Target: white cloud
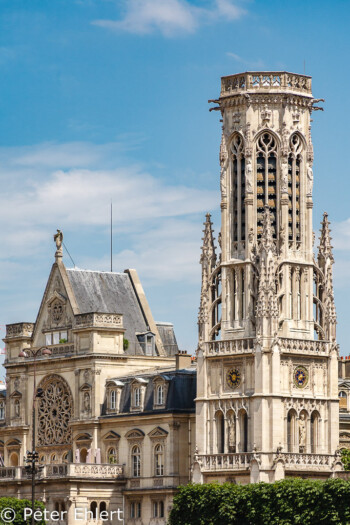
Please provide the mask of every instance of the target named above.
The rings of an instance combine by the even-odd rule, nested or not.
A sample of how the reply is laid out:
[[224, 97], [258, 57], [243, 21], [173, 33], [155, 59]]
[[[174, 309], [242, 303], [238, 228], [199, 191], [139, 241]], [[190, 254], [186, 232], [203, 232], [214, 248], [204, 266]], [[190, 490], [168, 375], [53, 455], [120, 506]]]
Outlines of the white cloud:
[[[109, 206], [113, 200], [113, 215], [115, 227], [119, 234], [135, 235], [144, 241], [158, 230], [158, 241], [154, 238], [154, 244], [161, 242], [159, 236], [165, 232], [164, 227], [159, 229], [160, 221], [171, 218], [175, 220], [212, 209], [216, 206], [219, 199], [217, 193], [209, 190], [171, 185], [157, 178], [138, 166], [126, 165], [115, 168], [98, 168], [97, 165], [112, 165], [110, 155], [114, 158], [115, 150], [111, 145], [96, 145], [80, 143], [70, 144], [45, 144], [27, 148], [0, 148], [0, 181], [4, 190], [0, 193], [0, 221], [3, 226], [0, 232], [0, 240], [3, 249], [0, 258], [14, 256], [20, 252], [35, 253], [43, 242], [58, 228], [71, 231], [81, 228], [89, 229], [106, 228], [108, 224]], [[180, 221], [177, 227], [179, 232], [186, 229]], [[88, 167], [79, 169], [79, 164]], [[114, 159], [114, 167], [119, 162]], [[67, 168], [70, 163], [74, 168]], [[176, 230], [172, 221], [172, 229]], [[137, 241], [139, 247], [143, 244]], [[166, 240], [163, 235], [162, 242]]]
[[210, 23], [222, 19], [231, 21], [239, 18], [245, 14], [245, 11], [230, 0], [214, 0], [210, 8], [203, 8], [195, 6], [188, 1], [184, 0], [129, 0], [123, 4], [125, 6], [123, 19], [115, 20], [96, 20], [91, 23], [98, 26], [139, 35], [150, 34], [154, 32], [160, 32], [163, 36], [172, 37], [180, 34], [193, 33], [203, 23]]

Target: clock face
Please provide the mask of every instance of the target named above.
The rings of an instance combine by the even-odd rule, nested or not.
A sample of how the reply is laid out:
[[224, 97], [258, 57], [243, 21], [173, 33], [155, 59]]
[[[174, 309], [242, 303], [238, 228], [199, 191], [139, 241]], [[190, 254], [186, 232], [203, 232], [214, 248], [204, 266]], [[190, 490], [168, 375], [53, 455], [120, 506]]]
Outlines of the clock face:
[[241, 381], [241, 374], [239, 370], [240, 369], [234, 368], [228, 371], [226, 376], [226, 380], [229, 387], [234, 388], [238, 387], [240, 385]]
[[303, 388], [307, 385], [308, 381], [308, 372], [306, 368], [302, 366], [299, 366], [295, 368], [294, 373], [294, 384], [299, 388]]

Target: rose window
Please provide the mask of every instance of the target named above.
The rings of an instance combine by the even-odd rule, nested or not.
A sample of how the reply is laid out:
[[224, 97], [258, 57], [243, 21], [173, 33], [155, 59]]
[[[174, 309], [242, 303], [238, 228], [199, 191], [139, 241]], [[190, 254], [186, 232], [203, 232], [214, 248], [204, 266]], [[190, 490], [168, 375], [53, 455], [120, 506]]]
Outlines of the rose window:
[[45, 445], [68, 444], [72, 442], [71, 430], [69, 427], [69, 423], [72, 416], [72, 410], [73, 406], [72, 397], [68, 384], [60, 376], [52, 375], [44, 379], [40, 386], [43, 390], [43, 395], [38, 401], [38, 445]]

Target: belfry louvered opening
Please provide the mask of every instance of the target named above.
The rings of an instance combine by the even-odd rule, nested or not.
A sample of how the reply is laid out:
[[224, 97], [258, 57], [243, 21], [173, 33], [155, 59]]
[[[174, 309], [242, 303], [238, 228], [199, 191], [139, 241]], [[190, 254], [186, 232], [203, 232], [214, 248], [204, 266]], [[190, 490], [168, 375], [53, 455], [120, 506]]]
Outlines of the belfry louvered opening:
[[265, 132], [258, 138], [256, 146], [257, 194], [257, 234], [258, 240], [261, 236], [263, 227], [263, 218], [265, 205], [269, 206], [271, 214], [271, 221], [273, 236], [275, 239], [277, 236], [277, 153], [277, 146], [275, 138], [269, 133]]
[[233, 241], [245, 241], [245, 168], [244, 145], [243, 138], [238, 134], [234, 134], [231, 144], [232, 162], [232, 179], [233, 201]]
[[299, 135], [295, 133], [292, 136], [290, 140], [290, 152], [288, 158], [288, 196], [289, 200], [288, 207], [288, 237], [289, 241], [301, 242], [300, 215], [300, 183], [302, 164], [302, 156], [303, 144]]

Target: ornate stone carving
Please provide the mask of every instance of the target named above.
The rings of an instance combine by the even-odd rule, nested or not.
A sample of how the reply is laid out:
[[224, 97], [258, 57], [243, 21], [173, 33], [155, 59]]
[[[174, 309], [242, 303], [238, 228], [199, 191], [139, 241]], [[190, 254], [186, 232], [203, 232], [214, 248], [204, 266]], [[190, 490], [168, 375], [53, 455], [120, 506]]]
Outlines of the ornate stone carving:
[[68, 426], [73, 413], [73, 399], [68, 385], [64, 379], [57, 375], [51, 375], [46, 377], [41, 381], [40, 386], [43, 390], [43, 394], [38, 403], [38, 414], [37, 437], [39, 446], [47, 445], [70, 444], [72, 440], [71, 430]]

